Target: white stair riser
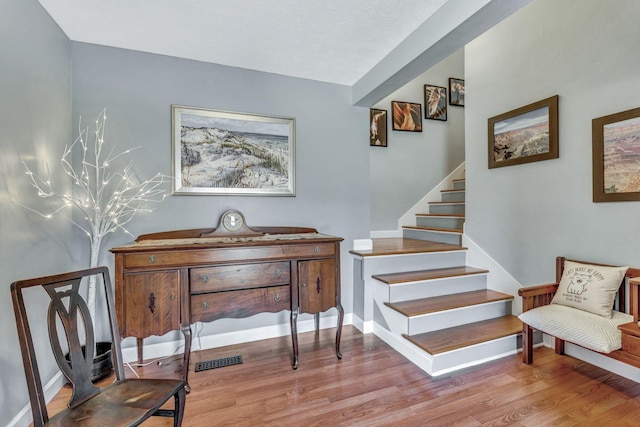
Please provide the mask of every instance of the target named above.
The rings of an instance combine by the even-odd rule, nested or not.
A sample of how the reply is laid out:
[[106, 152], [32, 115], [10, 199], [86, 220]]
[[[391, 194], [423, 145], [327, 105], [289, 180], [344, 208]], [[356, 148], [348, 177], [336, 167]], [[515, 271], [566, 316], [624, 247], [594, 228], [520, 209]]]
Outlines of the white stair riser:
[[465, 181], [454, 181], [453, 184], [453, 189], [460, 190], [467, 188], [465, 186]]
[[394, 273], [442, 268], [447, 268], [461, 266], [466, 264], [466, 250], [456, 250], [455, 251], [424, 253], [399, 255], [368, 257], [362, 258], [363, 262], [363, 269], [362, 276], [366, 279], [375, 280], [370, 277], [376, 274]]
[[419, 226], [432, 227], [445, 228], [462, 229], [465, 219], [457, 217], [437, 217], [425, 216], [416, 216], [416, 225]]
[[445, 202], [460, 201], [465, 201], [465, 192], [463, 191], [456, 191], [452, 192], [448, 191], [450, 192], [442, 192], [441, 195], [441, 201]]
[[517, 335], [509, 336], [458, 349], [448, 352], [432, 355], [431, 362], [432, 376], [442, 375], [446, 373], [482, 363], [502, 357], [517, 353]]
[[426, 240], [450, 244], [457, 245], [461, 245], [462, 237], [462, 233], [454, 233], [433, 231], [429, 230], [407, 229], [403, 229], [403, 237], [406, 238], [422, 240]]
[[409, 318], [408, 323], [408, 335], [414, 335], [429, 332], [481, 321], [504, 316], [511, 314], [511, 301], [504, 301], [494, 302], [478, 305], [464, 307], [456, 309], [438, 312]]
[[457, 276], [423, 281], [409, 282], [398, 284], [389, 285], [380, 281], [376, 287], [380, 287], [380, 291], [376, 291], [376, 300], [380, 302], [390, 302], [392, 303], [417, 299], [440, 296], [485, 289], [487, 281], [487, 274], [473, 274], [475, 275]]
[[465, 214], [465, 204], [430, 204], [429, 207], [429, 214]]

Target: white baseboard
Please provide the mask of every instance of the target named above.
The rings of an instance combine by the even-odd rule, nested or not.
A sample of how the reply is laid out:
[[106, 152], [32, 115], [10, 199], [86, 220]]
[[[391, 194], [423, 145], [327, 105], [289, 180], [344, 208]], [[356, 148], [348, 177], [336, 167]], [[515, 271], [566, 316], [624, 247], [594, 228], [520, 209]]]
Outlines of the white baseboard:
[[[66, 383], [66, 379], [61, 372], [57, 372], [52, 379], [43, 386], [43, 391], [45, 395], [45, 401], [49, 403]], [[19, 411], [8, 424], [7, 427], [27, 427], [32, 424], [33, 420], [30, 403], [29, 403]]]
[[[196, 351], [256, 341], [290, 335], [290, 323], [272, 325], [263, 327], [202, 336], [197, 336], [197, 324], [192, 325], [193, 337], [191, 351]], [[146, 345], [144, 347], [145, 359], [153, 359], [167, 357], [182, 351], [183, 340], [178, 340]], [[137, 358], [137, 346], [122, 348], [123, 359], [126, 363], [135, 362]], [[315, 330], [315, 319], [310, 319], [298, 322], [298, 333], [310, 332]], [[320, 317], [320, 329], [335, 328], [337, 321], [337, 316]], [[343, 325], [353, 325], [353, 313], [345, 313]]]

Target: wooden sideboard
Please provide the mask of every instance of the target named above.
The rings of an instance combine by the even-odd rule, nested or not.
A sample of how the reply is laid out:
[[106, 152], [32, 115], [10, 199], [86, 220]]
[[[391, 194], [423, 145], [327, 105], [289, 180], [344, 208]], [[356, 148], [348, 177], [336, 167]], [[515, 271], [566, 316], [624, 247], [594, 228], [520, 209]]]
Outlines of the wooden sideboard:
[[115, 277], [116, 311], [121, 337], [137, 337], [139, 362], [143, 359], [143, 339], [152, 335], [162, 335], [173, 330], [182, 330], [185, 340], [183, 373], [187, 381], [191, 344], [191, 324], [195, 322], [208, 322], [223, 318], [241, 318], [264, 312], [290, 310], [294, 370], [298, 365], [297, 319], [299, 313], [315, 314], [316, 329], [319, 328], [319, 313], [334, 307], [339, 311], [335, 345], [337, 357], [341, 359], [340, 348], [341, 331], [344, 315], [340, 300], [340, 242], [344, 239], [318, 233], [316, 229], [293, 227], [254, 227], [249, 234], [233, 234], [214, 229], [199, 229], [165, 232], [139, 236], [134, 244], [110, 249], [115, 256]]

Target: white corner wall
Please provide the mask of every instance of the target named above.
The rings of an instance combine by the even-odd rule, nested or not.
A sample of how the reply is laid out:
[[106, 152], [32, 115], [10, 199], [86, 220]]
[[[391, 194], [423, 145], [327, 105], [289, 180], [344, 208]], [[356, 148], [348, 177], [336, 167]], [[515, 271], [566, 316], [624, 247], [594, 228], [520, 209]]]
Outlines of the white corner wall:
[[[536, 0], [465, 46], [466, 107], [466, 138], [467, 216], [465, 229], [469, 237], [525, 286], [554, 279], [554, 259], [557, 255], [616, 264], [640, 265], [640, 202], [592, 203], [592, 119], [640, 106], [640, 32], [637, 27], [640, 17], [640, 2], [633, 0], [584, 0], [579, 2]], [[559, 95], [559, 159], [493, 169], [487, 168], [487, 120], [491, 117], [555, 94]]]

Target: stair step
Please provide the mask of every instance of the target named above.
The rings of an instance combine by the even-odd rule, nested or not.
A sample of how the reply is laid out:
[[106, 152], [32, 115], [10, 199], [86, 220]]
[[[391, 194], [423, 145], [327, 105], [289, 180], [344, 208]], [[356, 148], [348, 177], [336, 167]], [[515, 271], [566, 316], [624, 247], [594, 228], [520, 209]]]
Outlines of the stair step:
[[416, 226], [404, 226], [401, 228], [405, 229], [422, 230], [426, 231], [430, 231], [446, 233], [460, 234], [464, 233], [462, 228], [448, 228], [438, 227]]
[[465, 201], [465, 189], [449, 189], [447, 190], [441, 190], [441, 202], [461, 202]]
[[407, 339], [416, 345], [432, 355], [446, 352], [497, 339], [521, 333], [522, 331], [522, 323], [516, 316], [508, 315], [509, 316], [500, 317], [469, 324], [411, 336], [402, 335]]
[[423, 213], [414, 214], [417, 216], [415, 217], [425, 217], [450, 218], [463, 219], [465, 218], [465, 214], [443, 214]]
[[451, 277], [455, 277], [478, 274], [485, 274], [490, 271], [468, 266], [461, 266], [459, 267], [425, 270], [385, 274], [373, 275], [372, 277], [380, 281], [389, 285], [410, 282], [432, 280]]
[[513, 300], [514, 296], [487, 289], [482, 290], [421, 299], [392, 303], [384, 303], [389, 307], [407, 317], [412, 317], [449, 310], [500, 301], [504, 301]]
[[402, 238], [377, 238], [372, 240], [372, 249], [360, 250], [350, 250], [350, 254], [358, 255], [364, 257], [388, 255], [414, 254], [418, 253], [441, 252], [466, 250], [467, 248], [457, 245], [431, 241], [425, 240]]
[[465, 201], [441, 201], [439, 202], [429, 202], [429, 214], [465, 214]]

